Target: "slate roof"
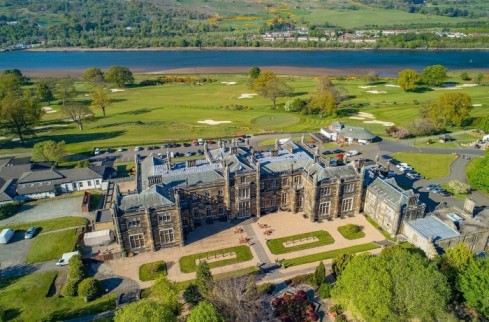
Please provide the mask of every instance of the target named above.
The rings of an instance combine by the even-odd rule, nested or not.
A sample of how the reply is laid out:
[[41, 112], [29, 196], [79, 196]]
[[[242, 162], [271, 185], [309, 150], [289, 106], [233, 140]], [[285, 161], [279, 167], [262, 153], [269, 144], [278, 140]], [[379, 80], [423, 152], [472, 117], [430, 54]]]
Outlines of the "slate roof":
[[127, 195], [122, 197], [120, 201], [120, 210], [126, 211], [158, 207], [164, 205], [174, 205], [174, 201], [173, 196], [171, 192], [168, 188], [163, 185], [155, 185], [150, 188], [138, 194]]
[[346, 136], [344, 137], [363, 140], [373, 140], [376, 136], [372, 133], [364, 128], [351, 126], [346, 126], [339, 131], [339, 135]]
[[26, 172], [30, 172], [47, 170], [51, 169], [53, 163], [51, 162], [30, 163], [26, 163], [26, 159], [24, 158], [19, 161], [12, 161], [17, 159], [11, 159], [7, 162], [3, 161], [0, 165], [0, 178], [2, 178], [6, 180], [11, 179], [19, 179]]
[[16, 180], [14, 179], [10, 179], [6, 181], [0, 178], [0, 203], [7, 202], [14, 200], [14, 199], [16, 195]]
[[377, 177], [368, 187], [367, 189], [374, 192], [382, 198], [382, 200], [388, 203], [395, 208], [399, 208], [403, 205], [408, 203], [410, 197], [415, 195], [412, 189], [406, 190], [403, 189], [398, 186], [394, 178], [381, 179]]
[[42, 182], [37, 182], [22, 184], [17, 186], [17, 194], [21, 196], [39, 193], [45, 193], [54, 192], [55, 190], [55, 183], [52, 181], [46, 181]]
[[455, 230], [447, 225], [441, 220], [435, 216], [427, 216], [410, 222], [404, 223], [410, 226], [419, 233], [427, 239], [433, 236], [433, 240], [436, 241], [456, 237], [460, 234]]
[[18, 184], [31, 183], [36, 182], [49, 181], [62, 179], [65, 177], [64, 176], [55, 170], [48, 169], [50, 170], [48, 170], [34, 171], [24, 172], [18, 181]]
[[305, 169], [310, 176], [313, 177], [317, 174], [317, 182], [325, 180], [335, 180], [339, 179], [352, 178], [356, 177], [359, 174], [352, 163], [342, 166], [328, 167], [322, 168], [318, 163], [314, 163], [309, 165]]
[[76, 168], [72, 169], [58, 170], [58, 171], [63, 177], [60, 183], [70, 183], [70, 182], [87, 180], [102, 179], [104, 174], [97, 173], [101, 171], [105, 172], [105, 167], [96, 167], [97, 172], [91, 167], [86, 168]]

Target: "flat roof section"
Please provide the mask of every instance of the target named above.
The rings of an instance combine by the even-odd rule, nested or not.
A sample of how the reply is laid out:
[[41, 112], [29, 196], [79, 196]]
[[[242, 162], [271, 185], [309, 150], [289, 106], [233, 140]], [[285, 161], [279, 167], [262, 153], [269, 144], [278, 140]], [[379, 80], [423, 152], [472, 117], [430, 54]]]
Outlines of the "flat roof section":
[[427, 239], [431, 238], [432, 236], [434, 241], [447, 239], [459, 236], [459, 232], [456, 231], [444, 223], [436, 217], [432, 216], [429, 216], [407, 223], [409, 225]]

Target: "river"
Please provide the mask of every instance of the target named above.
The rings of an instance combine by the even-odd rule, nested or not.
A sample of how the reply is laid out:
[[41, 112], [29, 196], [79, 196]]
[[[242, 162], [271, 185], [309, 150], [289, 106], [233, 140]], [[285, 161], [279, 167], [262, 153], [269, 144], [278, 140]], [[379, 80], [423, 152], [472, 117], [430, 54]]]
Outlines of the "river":
[[452, 70], [489, 69], [489, 51], [467, 50], [442, 50], [438, 51], [402, 50], [332, 50], [328, 51], [300, 50], [237, 50], [151, 51], [135, 51], [17, 51], [0, 53], [0, 70], [16, 68], [22, 70], [38, 71], [61, 70], [82, 70], [88, 67], [95, 67], [106, 68], [112, 65], [125, 66], [138, 71], [157, 71], [199, 68], [227, 68], [236, 67], [247, 68], [251, 66], [320, 69], [343, 70], [371, 70], [376, 72], [389, 74], [407, 68], [420, 70], [429, 65], [440, 64]]

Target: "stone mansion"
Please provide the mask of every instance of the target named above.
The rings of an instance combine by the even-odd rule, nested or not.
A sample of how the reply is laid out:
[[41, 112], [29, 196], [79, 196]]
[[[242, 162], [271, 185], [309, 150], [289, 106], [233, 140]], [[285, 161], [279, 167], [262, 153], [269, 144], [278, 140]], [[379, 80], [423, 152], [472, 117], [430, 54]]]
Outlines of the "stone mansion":
[[329, 161], [319, 157], [319, 148], [311, 149], [307, 145], [290, 140], [281, 144], [277, 140], [274, 149], [268, 152], [258, 152], [247, 146], [238, 146], [236, 142], [227, 147], [220, 143], [216, 150], [204, 145], [205, 160], [191, 160], [184, 162], [173, 162], [169, 154], [164, 158], [151, 155], [144, 159], [136, 157], [136, 192], [122, 193], [116, 184], [112, 184], [108, 191], [107, 199], [111, 201], [109, 209], [112, 219], [118, 243], [126, 252], [139, 252], [160, 249], [184, 244], [185, 234], [204, 222], [215, 220], [231, 220], [235, 218], [259, 217], [265, 214], [278, 211], [287, 211], [301, 217], [306, 215], [311, 221], [334, 220], [339, 217], [352, 216], [359, 213], [362, 205], [364, 169], [357, 160], [344, 165], [330, 166]]

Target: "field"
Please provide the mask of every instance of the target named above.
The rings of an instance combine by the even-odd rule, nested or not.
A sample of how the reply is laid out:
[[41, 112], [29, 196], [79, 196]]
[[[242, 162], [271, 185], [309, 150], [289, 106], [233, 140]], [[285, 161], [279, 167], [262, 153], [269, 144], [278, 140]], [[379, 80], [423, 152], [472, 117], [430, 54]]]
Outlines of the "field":
[[449, 175], [450, 171], [450, 165], [457, 157], [453, 155], [439, 154], [413, 153], [411, 152], [407, 153], [400, 152], [392, 154], [393, 157], [402, 162], [406, 162], [411, 166], [419, 173], [427, 179], [431, 179], [443, 177]]
[[32, 226], [40, 227], [41, 228], [40, 232], [43, 233], [64, 228], [71, 227], [82, 226], [87, 223], [87, 219], [80, 217], [60, 217], [62, 218], [57, 218], [46, 220], [38, 221], [27, 223], [13, 225], [1, 226], [0, 230], [3, 230], [5, 228], [11, 228], [15, 230], [25, 230]]
[[[385, 135], [385, 125], [362, 123], [371, 119], [357, 120], [348, 118], [360, 112], [372, 113], [376, 120], [392, 122], [401, 126], [407, 126], [410, 121], [418, 116], [423, 103], [436, 99], [444, 90], [429, 90], [418, 93], [405, 93], [401, 89], [385, 85], [393, 84], [394, 80], [386, 80], [376, 85], [375, 89], [386, 93], [376, 94], [368, 93], [363, 81], [358, 79], [344, 80], [334, 80], [335, 85], [348, 91], [351, 99], [343, 102], [336, 118], [321, 118], [317, 115], [307, 115], [281, 110], [272, 110], [270, 100], [257, 96], [246, 99], [239, 99], [241, 94], [254, 92], [248, 88], [248, 76], [241, 74], [230, 74], [226, 75], [206, 75], [217, 78], [217, 82], [200, 86], [180, 85], [166, 85], [124, 88], [122, 92], [108, 94], [114, 99], [114, 103], [107, 109], [107, 117], [102, 117], [100, 110], [94, 110], [95, 116], [94, 120], [86, 124], [82, 132], [74, 124], [65, 122], [57, 104], [51, 106], [56, 112], [43, 115], [42, 125], [47, 127], [36, 132], [37, 137], [31, 139], [25, 145], [7, 140], [2, 143], [4, 148], [0, 153], [24, 152], [36, 142], [49, 139], [57, 141], [64, 140], [70, 153], [88, 153], [96, 146], [104, 147], [133, 146], [174, 141], [190, 140], [200, 137], [205, 138], [230, 137], [239, 132], [249, 134], [276, 132], [303, 132], [314, 131], [336, 120], [340, 120], [352, 125], [362, 126], [378, 135]], [[279, 98], [277, 103], [282, 104], [293, 98], [308, 98], [315, 91], [316, 81], [314, 77], [300, 76], [287, 76], [287, 83], [295, 90], [292, 98]], [[487, 114], [489, 103], [488, 87], [477, 86], [459, 89], [471, 96], [474, 104], [481, 104], [474, 108], [471, 114], [474, 118]], [[83, 81], [76, 84], [79, 93], [78, 100], [89, 103], [86, 97], [94, 88]], [[231, 123], [215, 125], [197, 123], [209, 119], [216, 121], [231, 121]], [[138, 75], [139, 79], [156, 77], [152, 75]], [[220, 82], [238, 82], [234, 85], [227, 85]], [[457, 80], [458, 74], [453, 74], [453, 81]]]
[[5, 310], [6, 320], [25, 321], [60, 321], [104, 311], [114, 309], [115, 300], [114, 296], [106, 296], [91, 302], [87, 303], [81, 298], [63, 298], [50, 294], [50, 288], [57, 274], [54, 270], [45, 272], [39, 272], [17, 278], [0, 279], [0, 307]]

